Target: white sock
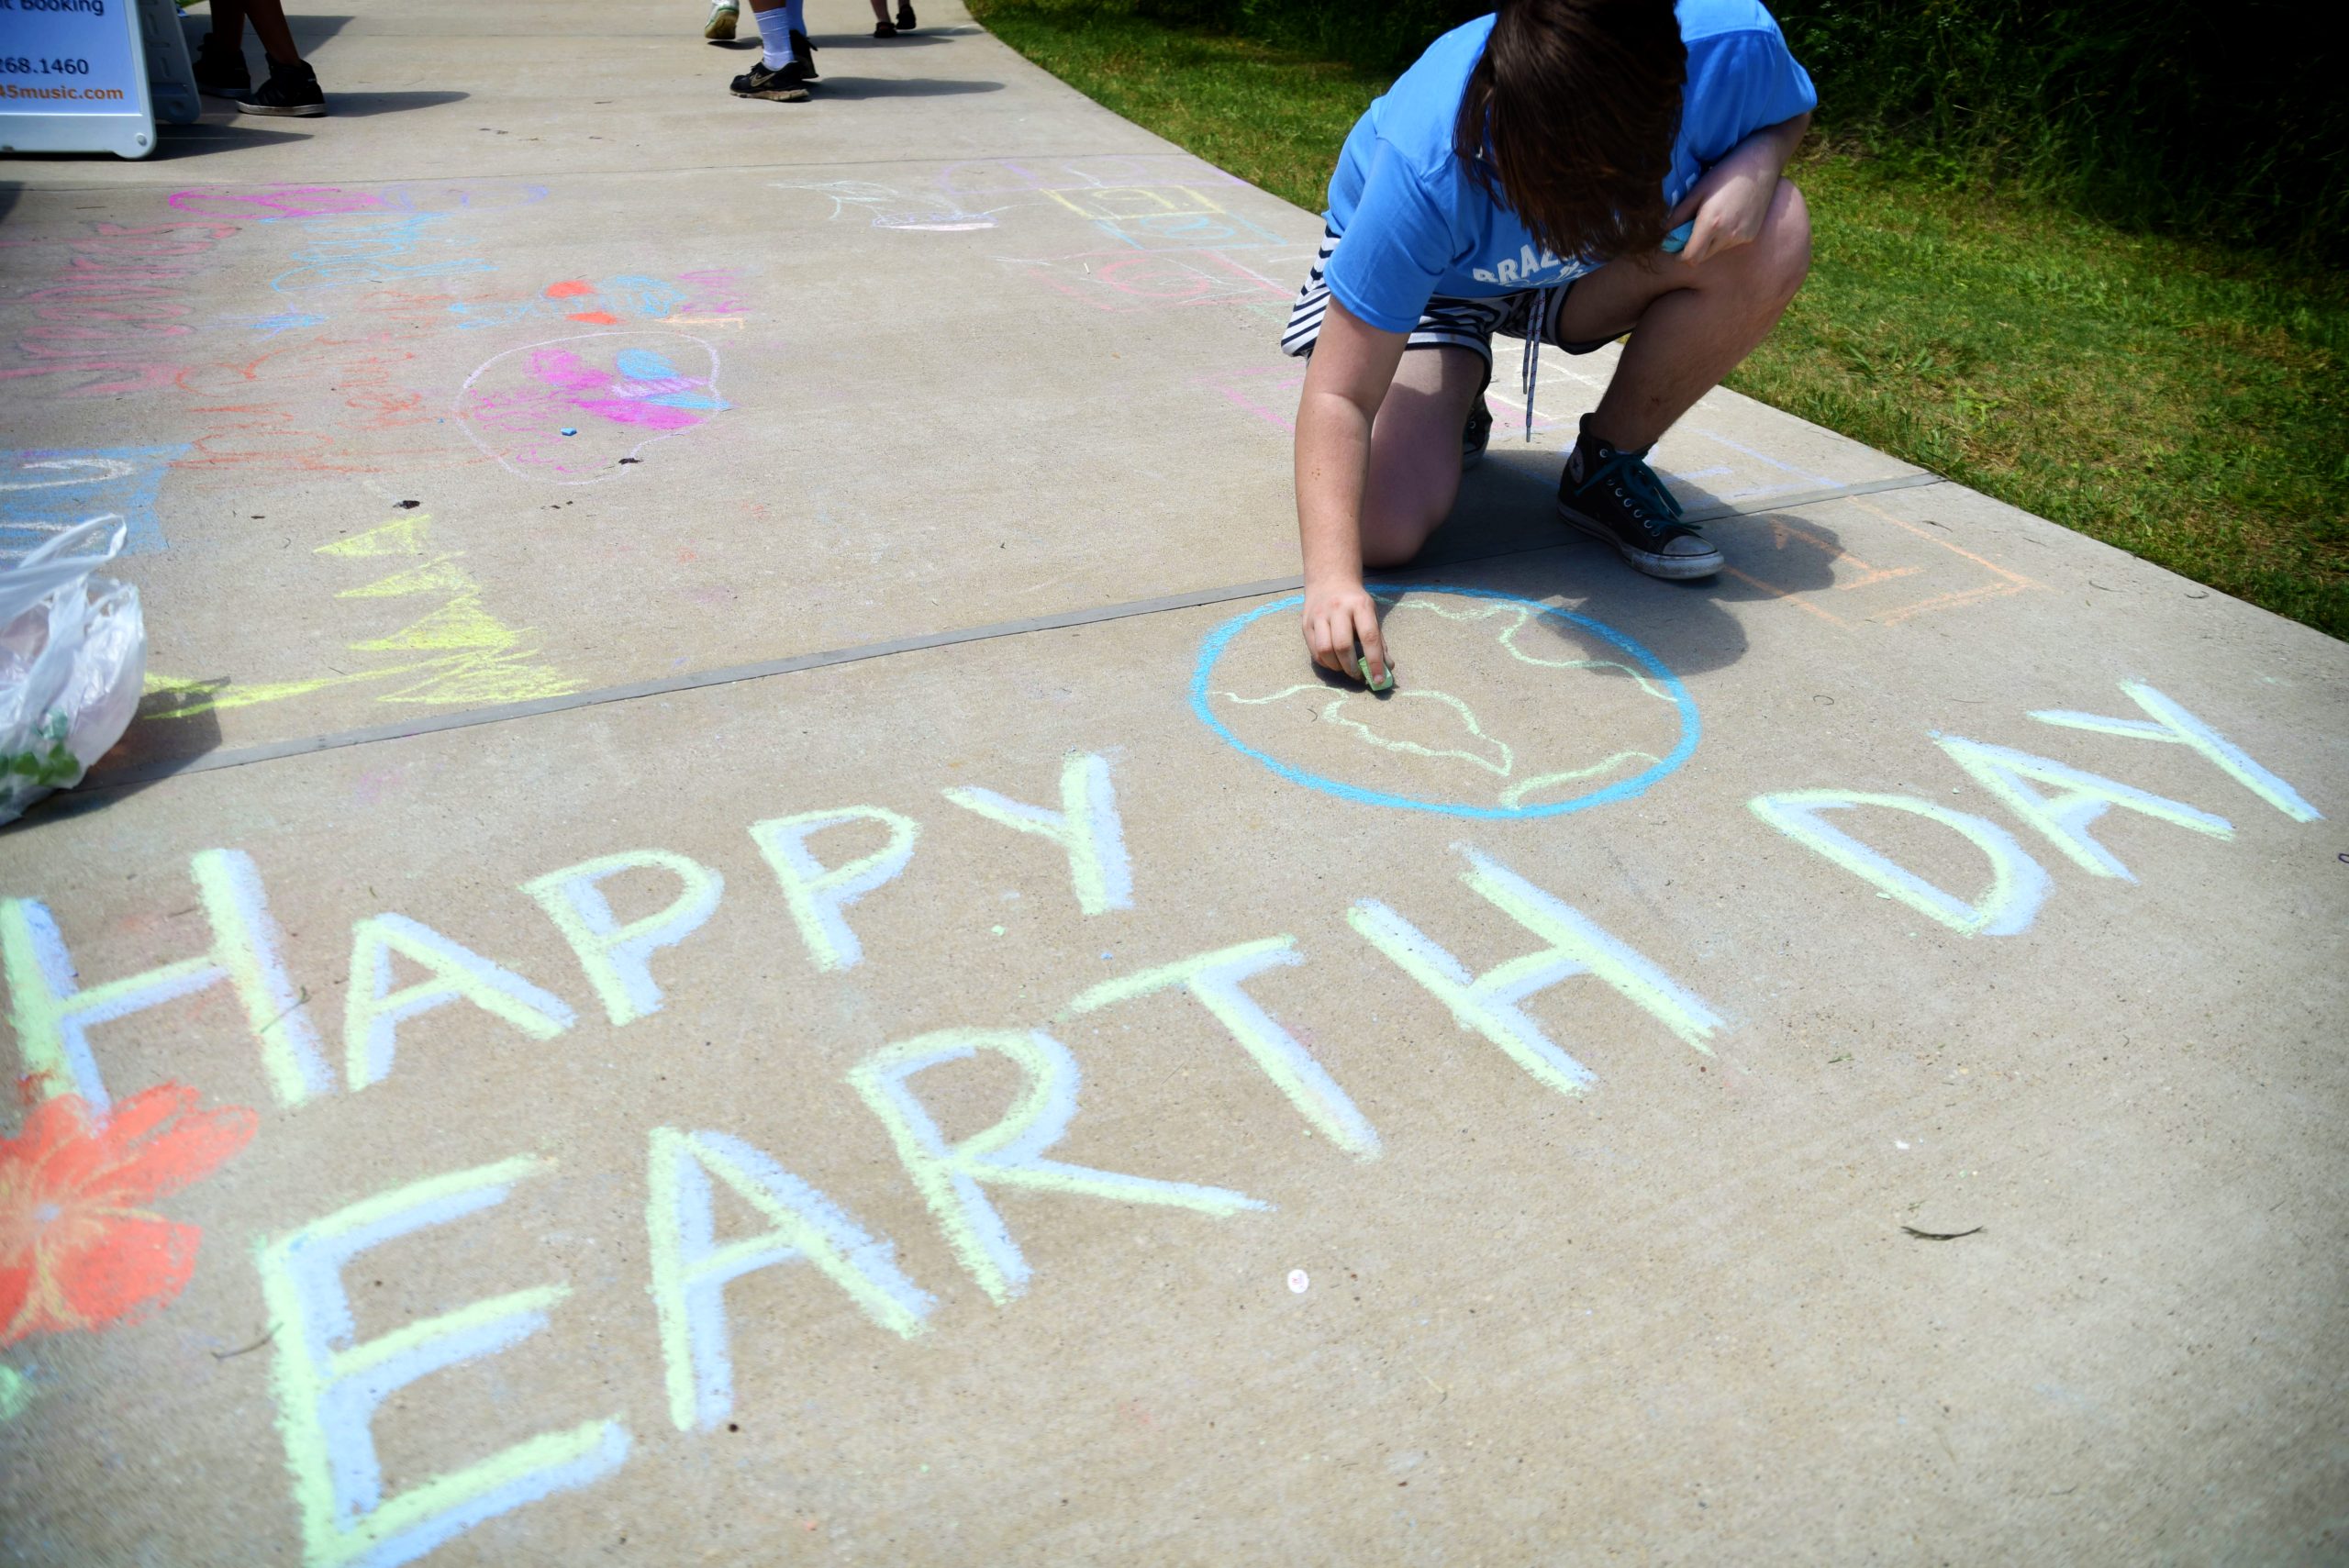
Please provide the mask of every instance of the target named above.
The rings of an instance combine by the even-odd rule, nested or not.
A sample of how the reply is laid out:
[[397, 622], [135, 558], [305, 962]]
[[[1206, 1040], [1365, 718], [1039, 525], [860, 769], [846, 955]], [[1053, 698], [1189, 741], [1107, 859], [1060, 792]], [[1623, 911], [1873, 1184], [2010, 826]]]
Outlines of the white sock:
[[763, 61], [766, 70], [776, 71], [781, 69], [793, 59], [789, 35], [788, 11], [783, 6], [777, 6], [772, 8], [753, 11], [763, 48]]

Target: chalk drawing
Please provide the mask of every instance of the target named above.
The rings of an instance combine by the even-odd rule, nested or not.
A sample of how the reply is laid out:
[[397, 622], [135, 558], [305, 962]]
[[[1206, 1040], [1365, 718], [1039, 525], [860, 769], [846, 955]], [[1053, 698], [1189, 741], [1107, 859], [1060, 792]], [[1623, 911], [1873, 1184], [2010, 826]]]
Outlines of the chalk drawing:
[[55, 919], [42, 902], [21, 898], [0, 900], [0, 968], [9, 985], [9, 1014], [24, 1073], [42, 1096], [73, 1094], [99, 1118], [112, 1107], [89, 1040], [89, 1029], [226, 983], [235, 994], [258, 1040], [263, 1069], [278, 1103], [290, 1106], [336, 1088], [301, 994], [297, 995], [280, 956], [281, 936], [270, 914], [257, 867], [243, 851], [214, 849], [194, 854], [190, 867], [214, 941], [201, 953], [84, 990]]
[[[30, 324], [12, 328], [0, 356], [0, 383], [42, 378], [43, 392], [63, 397], [107, 396], [167, 389], [181, 371], [174, 342], [196, 330], [192, 290], [214, 269], [213, 247], [239, 231], [234, 224], [178, 221], [156, 225], [85, 224], [56, 236], [0, 237], [0, 275], [25, 288], [10, 299], [11, 317]], [[39, 262], [52, 246], [64, 248], [61, 264], [44, 274]]]
[[1650, 961], [1582, 913], [1468, 845], [1454, 846], [1470, 862], [1462, 883], [1548, 945], [1475, 976], [1455, 957], [1387, 906], [1375, 899], [1361, 899], [1347, 913], [1350, 926], [1444, 1005], [1461, 1029], [1484, 1036], [1545, 1086], [1572, 1098], [1597, 1083], [1590, 1071], [1551, 1041], [1520, 1006], [1529, 996], [1576, 975], [1590, 974], [1657, 1019], [1682, 1042], [1708, 1055], [1709, 1037], [1728, 1026], [1723, 1018]]
[[295, 265], [270, 279], [270, 286], [281, 294], [308, 295], [326, 291], [495, 271], [495, 264], [483, 257], [446, 253], [461, 244], [448, 215], [355, 211], [295, 220], [305, 238], [289, 258]]
[[365, 1200], [256, 1247], [257, 1264], [274, 1335], [273, 1385], [308, 1568], [388, 1568], [414, 1561], [478, 1524], [557, 1492], [586, 1485], [618, 1470], [629, 1453], [629, 1436], [617, 1419], [597, 1419], [529, 1439], [387, 1498], [372, 1430], [373, 1413], [391, 1395], [433, 1373], [506, 1350], [549, 1326], [548, 1312], [571, 1293], [564, 1283], [538, 1286], [484, 1299], [360, 1343], [341, 1271], [359, 1257], [389, 1242], [482, 1212], [505, 1202], [513, 1184], [549, 1170], [551, 1162], [523, 1156], [416, 1183]]
[[30, 1106], [17, 1137], [0, 1140], [0, 1349], [39, 1333], [96, 1331], [140, 1321], [176, 1299], [192, 1275], [203, 1237], [199, 1227], [169, 1219], [154, 1209], [156, 1202], [208, 1174], [250, 1142], [258, 1118], [238, 1106], [199, 1109], [196, 1090], [168, 1082], [130, 1095], [105, 1115], [74, 1094], [53, 1095]]
[[67, 450], [49, 449], [0, 452], [0, 567], [22, 558], [54, 536], [91, 517], [110, 513], [121, 518], [128, 528], [124, 554], [161, 552], [167, 545], [154, 505], [168, 466], [189, 450], [183, 445]]
[[1193, 384], [1212, 389], [1228, 403], [1275, 429], [1293, 435], [1295, 428], [1294, 414], [1300, 398], [1306, 369], [1304, 361], [1289, 360], [1279, 365], [1219, 371], [1195, 378]]
[[[398, 1025], [423, 1013], [460, 1001], [468, 1002], [539, 1042], [556, 1038], [576, 1024], [576, 1013], [561, 999], [422, 923], [388, 911], [354, 923], [344, 1026], [347, 1084], [354, 1091], [382, 1081], [393, 1069]], [[429, 977], [394, 990], [394, 955], [428, 971]]]
[[[1409, 590], [1374, 585], [1372, 596], [1391, 608], [1402, 679], [1386, 698], [1287, 675], [1297, 666], [1292, 629], [1284, 613], [1302, 605], [1301, 595], [1270, 602], [1218, 627], [1202, 643], [1190, 685], [1193, 710], [1216, 736], [1284, 778], [1353, 802], [1487, 819], [1550, 817], [1636, 796], [1682, 764], [1696, 749], [1700, 730], [1695, 702], [1673, 673], [1637, 641], [1593, 618], [1533, 601], [1474, 589]], [[1478, 710], [1510, 714], [1515, 740], [1494, 736]]]
[[[698, 427], [729, 406], [718, 394], [718, 355], [707, 341], [683, 334], [659, 331], [612, 331], [561, 339], [508, 350], [485, 362], [466, 379], [454, 406], [457, 420], [480, 449], [515, 474], [572, 484], [597, 483], [625, 473], [620, 459], [640, 457], [651, 443]], [[579, 431], [576, 439], [561, 434], [567, 428]]]
[[458, 317], [459, 329], [477, 330], [545, 320], [567, 320], [594, 326], [619, 326], [631, 321], [679, 323], [689, 317], [696, 321], [731, 320], [740, 325], [739, 275], [722, 269], [683, 274], [674, 279], [638, 274], [620, 274], [591, 282], [584, 278], [562, 279], [546, 285], [535, 295], [519, 299], [484, 299], [452, 302], [445, 308]]
[[[818, 971], [842, 971], [862, 962], [862, 945], [844, 917], [845, 909], [903, 873], [920, 833], [916, 820], [879, 806], [851, 806], [760, 821], [749, 832], [779, 881], [795, 922]], [[881, 847], [836, 867], [826, 867], [807, 845], [813, 835], [858, 822], [878, 824], [888, 835]]]
[[[852, 1069], [849, 1080], [888, 1130], [897, 1153], [957, 1256], [988, 1296], [999, 1305], [1024, 1292], [1032, 1273], [984, 1189], [988, 1185], [1173, 1207], [1217, 1217], [1270, 1207], [1236, 1191], [1098, 1170], [1047, 1159], [1044, 1153], [1063, 1138], [1077, 1108], [1080, 1068], [1066, 1048], [1041, 1031], [957, 1029], [929, 1034], [885, 1048]], [[1025, 1079], [1019, 1098], [995, 1126], [959, 1142], [950, 1142], [912, 1089], [909, 1080], [930, 1068], [969, 1058], [982, 1051], [996, 1052], [1020, 1069]]]
[[2121, 681], [2121, 689], [2152, 717], [2146, 720], [2106, 717], [2068, 710], [2034, 710], [2028, 717], [2043, 723], [2099, 734], [2187, 745], [2269, 805], [2298, 823], [2319, 820], [2322, 816], [2288, 784], [2188, 710], [2154, 688], [2139, 681]]
[[21, 1417], [31, 1406], [34, 1396], [30, 1379], [16, 1367], [0, 1365], [0, 1425], [10, 1423]]
[[166, 200], [173, 209], [195, 216], [224, 217], [250, 223], [310, 219], [379, 209], [383, 202], [373, 193], [327, 186], [279, 185], [260, 187], [217, 187], [188, 189], [172, 194]]
[[380, 703], [471, 705], [526, 701], [576, 691], [581, 684], [540, 662], [530, 628], [510, 627], [485, 608], [483, 590], [460, 562], [464, 551], [436, 550], [431, 543], [432, 515], [419, 512], [321, 547], [314, 552], [340, 559], [417, 558], [421, 564], [401, 566], [382, 578], [337, 593], [337, 599], [373, 600], [428, 595], [440, 599], [433, 608], [395, 631], [346, 645], [356, 655], [393, 654], [393, 662], [287, 681], [224, 684], [149, 671], [144, 689], [163, 699], [145, 717], [164, 719], [296, 698], [335, 687], [399, 682], [395, 688], [374, 695]]
[[327, 324], [327, 317], [308, 313], [289, 311], [277, 313], [252, 320], [249, 324], [253, 329], [262, 331], [265, 338], [273, 339], [288, 331], [317, 328]]
[[1119, 314], [1288, 300], [1295, 284], [1272, 278], [1220, 250], [1142, 251], [1120, 250], [1087, 251], [1048, 258], [998, 258], [1001, 262], [1062, 295], [1097, 310]]
[[[576, 954], [611, 1023], [620, 1026], [661, 1010], [664, 999], [650, 971], [651, 954], [677, 944], [700, 928], [716, 910], [724, 886], [719, 873], [680, 854], [655, 849], [610, 854], [540, 876], [523, 884], [522, 891], [540, 904]], [[600, 886], [608, 878], [629, 871], [655, 871], [675, 876], [681, 887], [676, 896], [663, 908], [624, 924], [618, 921]]]
[[[1749, 808], [1759, 818], [1909, 908], [1965, 935], [2012, 936], [2029, 929], [2051, 888], [2046, 870], [1998, 823], [1934, 802], [1904, 795], [1811, 789], [1766, 794], [1749, 801]], [[1991, 863], [1993, 880], [1986, 892], [1971, 903], [1948, 893], [1821, 817], [1823, 814], [1863, 806], [1891, 810], [1914, 816], [1953, 829], [1982, 851]]]
[[1131, 874], [1107, 759], [1092, 754], [1071, 751], [1064, 760], [1061, 786], [1062, 808], [1058, 812], [1016, 801], [984, 788], [949, 787], [942, 792], [948, 800], [1004, 826], [1047, 838], [1061, 847], [1068, 858], [1071, 876], [1081, 912], [1088, 916], [1133, 907]]
[[1194, 998], [1227, 1030], [1313, 1128], [1344, 1151], [1364, 1159], [1375, 1158], [1380, 1147], [1376, 1131], [1352, 1100], [1306, 1048], [1241, 987], [1245, 979], [1272, 968], [1299, 965], [1303, 962], [1291, 937], [1284, 936], [1211, 951], [1089, 988], [1054, 1016], [1056, 1023], [1163, 991], [1180, 989]]
[[[894, 1242], [870, 1235], [826, 1195], [745, 1141], [722, 1133], [655, 1128], [650, 1136], [648, 1219], [651, 1262], [650, 1289], [658, 1311], [671, 1416], [678, 1430], [714, 1429], [733, 1408], [732, 1371], [723, 1294], [726, 1284], [749, 1273], [796, 1260], [809, 1262], [884, 1329], [910, 1339], [937, 1304], [899, 1270]], [[721, 1244], [716, 1239], [712, 1175], [763, 1217], [772, 1229]]]
[[[1910, 523], [1863, 498], [1850, 497], [1842, 502], [1878, 518], [1933, 549], [1917, 551], [1918, 564], [1882, 566], [1858, 557], [1831, 537], [1789, 517], [1768, 517], [1773, 550], [1785, 551], [1790, 543], [1816, 552], [1832, 564], [1836, 579], [1821, 590], [1785, 586], [1766, 577], [1763, 564], [1747, 556], [1724, 573], [1831, 625], [1849, 627], [1860, 622], [1894, 626], [1923, 615], [1954, 609], [2041, 587], [2036, 582], [1959, 546], [1938, 532]], [[1983, 574], [1969, 584], [1929, 593], [1920, 599], [1909, 586], [1891, 595], [1893, 603], [1865, 613], [1849, 605], [1844, 614], [1829, 607], [1828, 595], [1856, 594], [1903, 579], [1921, 576], [1929, 586], [1945, 581], [1952, 560], [1965, 562]], [[1869, 594], [1856, 602], [1863, 605], [1886, 595]]]
[[548, 197], [547, 187], [534, 183], [495, 182], [481, 185], [435, 186], [411, 183], [385, 185], [372, 191], [309, 185], [194, 187], [168, 196], [169, 206], [184, 213], [256, 223], [295, 221], [374, 212], [441, 213], [535, 205]]
[[[1955, 737], [1935, 735], [1939, 746], [1999, 803], [2044, 837], [2076, 864], [2094, 874], [2135, 882], [2133, 873], [2086, 829], [2111, 806], [2117, 806], [2189, 830], [2223, 840], [2232, 839], [2232, 826], [2225, 819], [2182, 803], [2034, 754]], [[2056, 785], [2061, 793], [2049, 798], [2031, 787], [2033, 783]]]
[[1009, 209], [1010, 203], [974, 210], [964, 206], [951, 191], [907, 192], [876, 182], [841, 180], [822, 182], [774, 182], [774, 188], [813, 192], [828, 198], [832, 203], [831, 217], [837, 218], [852, 214], [868, 218], [872, 228], [906, 231], [963, 232], [995, 228], [998, 214]]

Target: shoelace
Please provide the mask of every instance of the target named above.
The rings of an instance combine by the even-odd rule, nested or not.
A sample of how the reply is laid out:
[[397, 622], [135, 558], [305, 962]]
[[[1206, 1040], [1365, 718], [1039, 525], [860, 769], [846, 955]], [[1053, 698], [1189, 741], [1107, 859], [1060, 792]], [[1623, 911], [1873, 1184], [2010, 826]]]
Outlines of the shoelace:
[[1682, 516], [1682, 506], [1641, 458], [1626, 452], [1614, 451], [1595, 470], [1586, 483], [1604, 483], [1611, 478], [1619, 481], [1635, 505], [1676, 523]]

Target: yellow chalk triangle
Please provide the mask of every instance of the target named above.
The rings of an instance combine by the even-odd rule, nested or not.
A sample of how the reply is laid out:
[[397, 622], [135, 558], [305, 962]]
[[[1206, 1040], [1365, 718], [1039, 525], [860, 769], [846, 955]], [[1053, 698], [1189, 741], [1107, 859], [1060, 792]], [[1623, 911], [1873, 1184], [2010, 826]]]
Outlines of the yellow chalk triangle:
[[370, 584], [340, 591], [336, 596], [341, 598], [389, 597], [425, 593], [467, 594], [475, 591], [476, 585], [452, 555], [445, 555], [428, 564], [396, 573]]
[[317, 548], [316, 552], [340, 557], [372, 557], [423, 554], [426, 549], [430, 514], [420, 514], [415, 517], [401, 518], [360, 534]]
[[531, 654], [486, 654], [463, 657], [446, 672], [417, 684], [383, 696], [380, 701], [427, 704], [471, 705], [525, 701], [566, 695], [581, 688], [582, 683], [563, 677], [551, 668], [529, 662]]
[[475, 597], [460, 597], [384, 638], [349, 644], [351, 651], [381, 651], [500, 650], [512, 648], [522, 635], [481, 608]]

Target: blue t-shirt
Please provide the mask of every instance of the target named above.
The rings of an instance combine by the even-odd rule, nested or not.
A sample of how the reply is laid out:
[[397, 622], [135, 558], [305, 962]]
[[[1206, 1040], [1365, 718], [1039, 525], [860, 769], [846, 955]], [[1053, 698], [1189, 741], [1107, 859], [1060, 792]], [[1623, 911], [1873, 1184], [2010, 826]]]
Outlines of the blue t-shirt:
[[[1558, 258], [1537, 245], [1519, 215], [1483, 192], [1453, 151], [1454, 127], [1468, 78], [1483, 51], [1495, 18], [1488, 15], [1441, 37], [1361, 117], [1346, 141], [1329, 190], [1328, 226], [1344, 238], [1325, 271], [1329, 288], [1352, 314], [1382, 331], [1408, 331], [1434, 295], [1479, 299], [1558, 284], [1596, 269], [1596, 260]], [[1811, 79], [1789, 53], [1776, 21], [1758, 0], [1680, 0], [1676, 11], [1687, 52], [1683, 109], [1664, 197], [1676, 205], [1709, 168], [1755, 131], [1807, 112], [1817, 104]]]

